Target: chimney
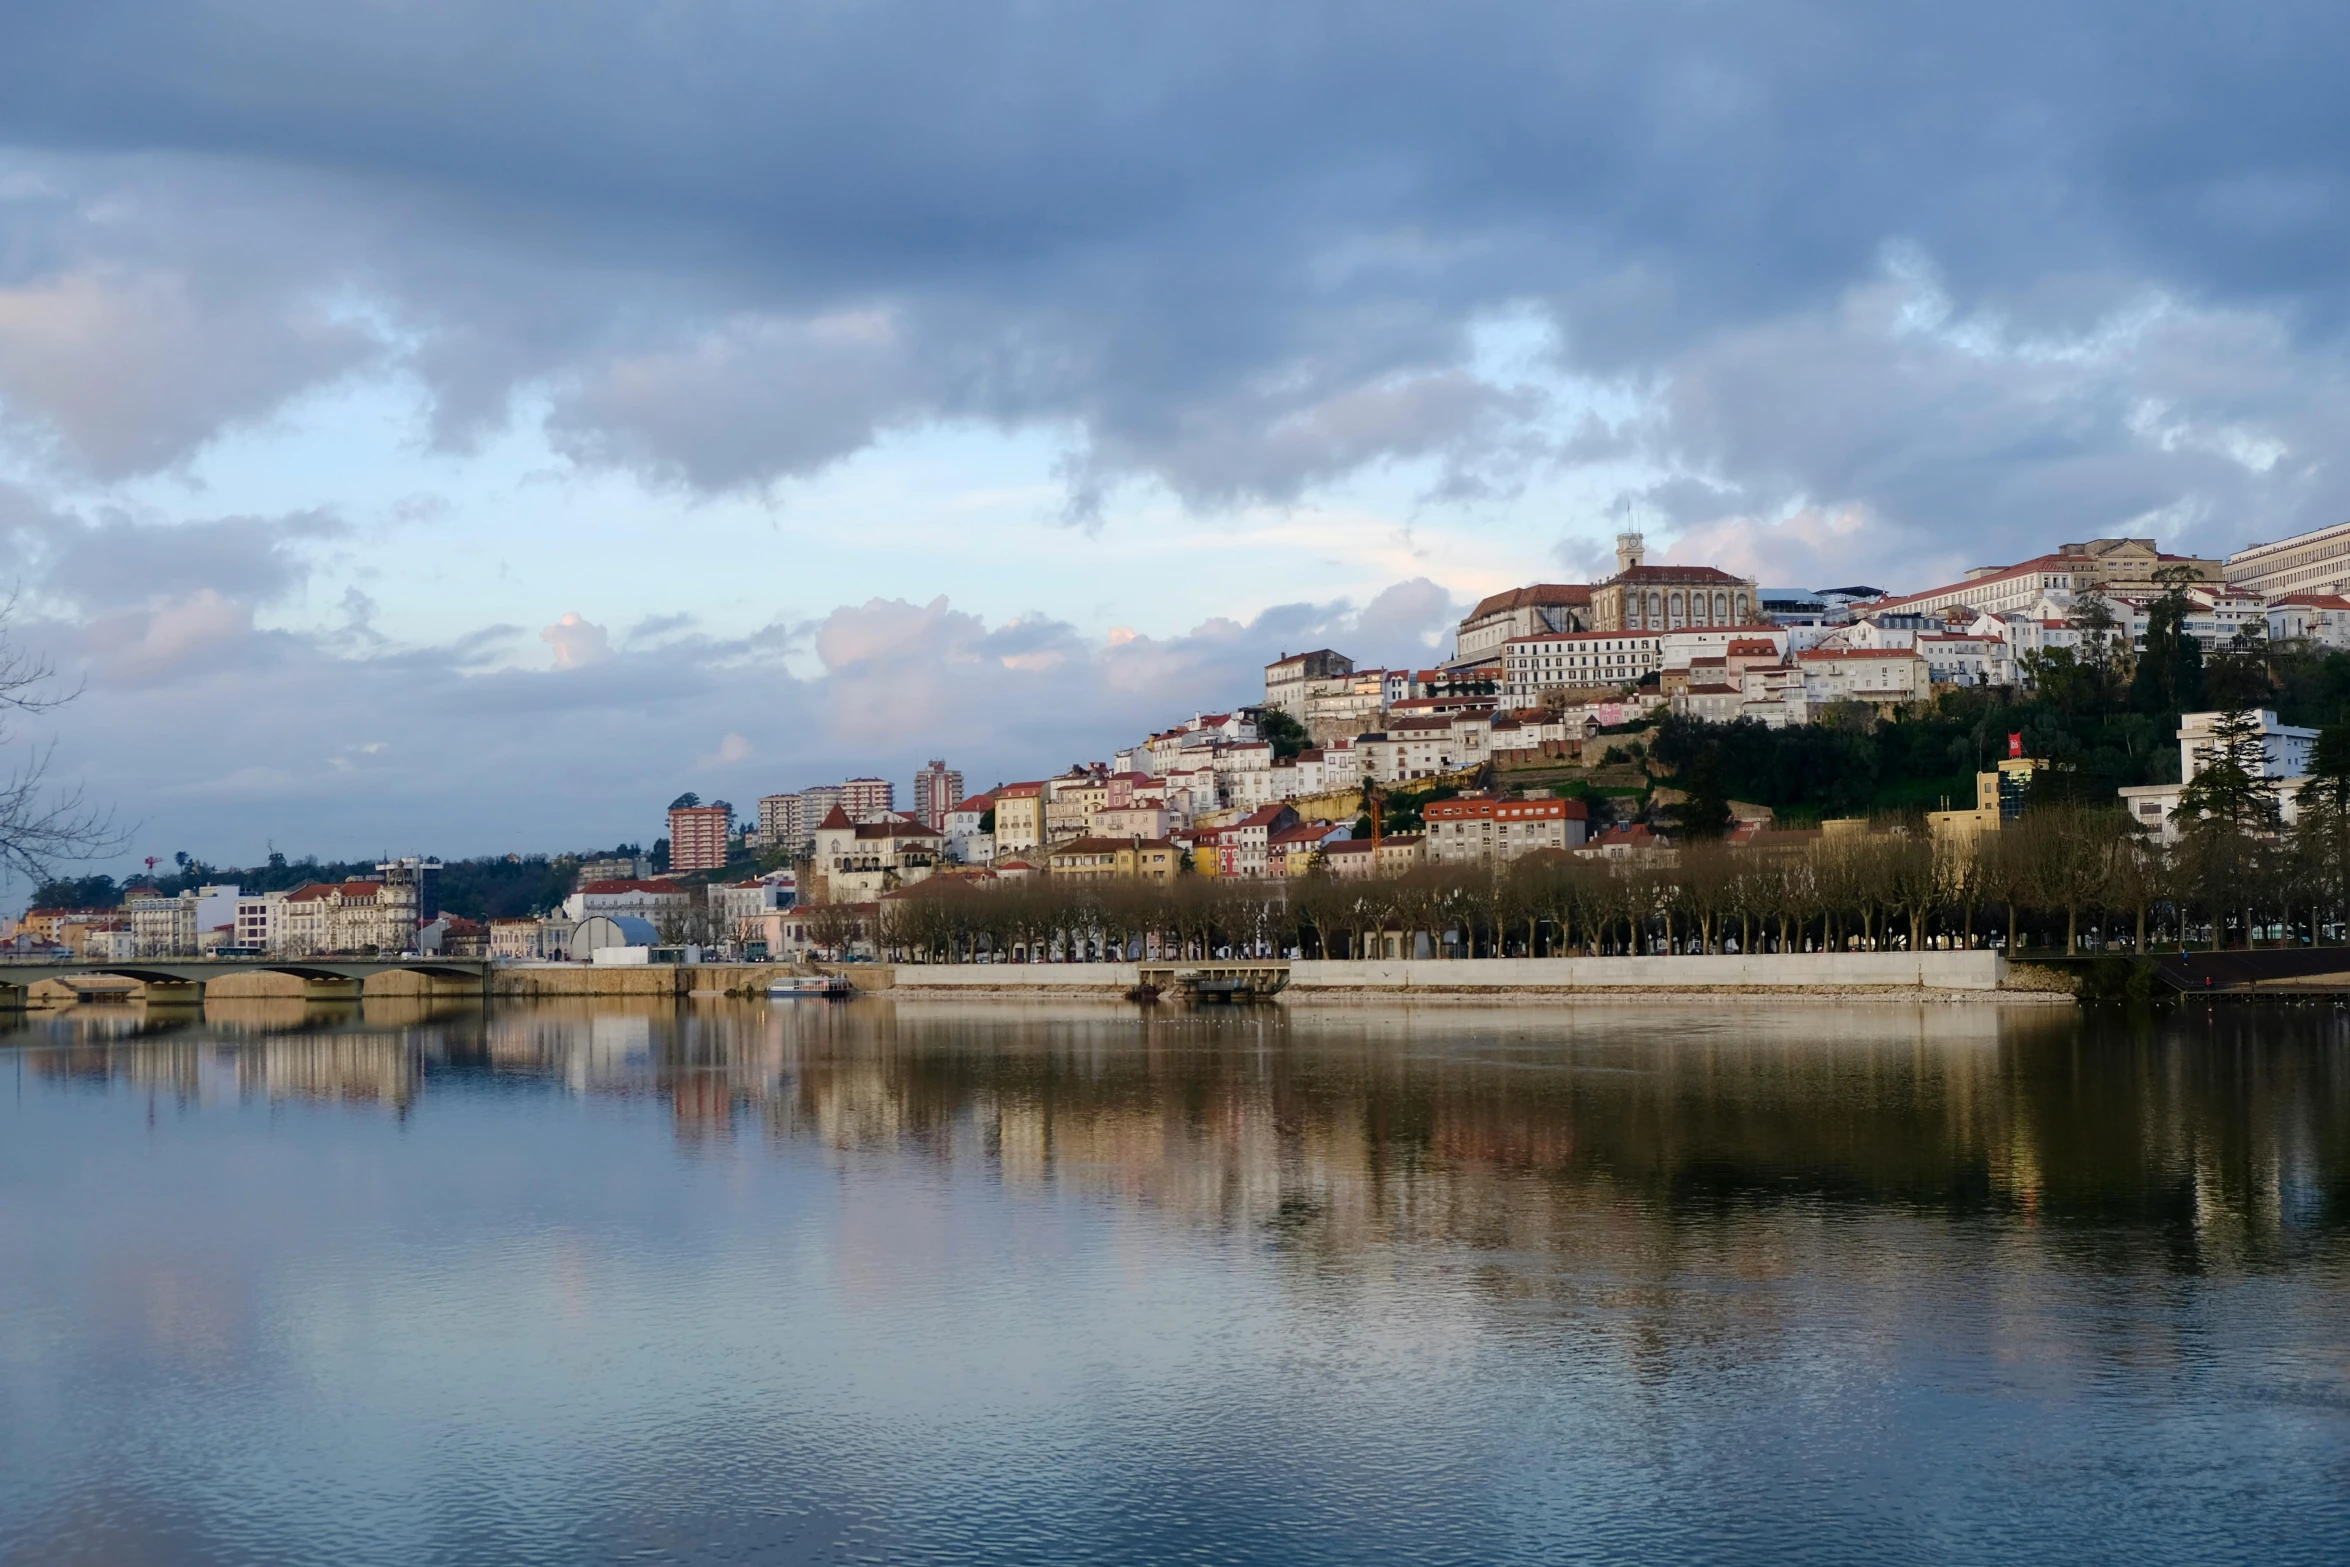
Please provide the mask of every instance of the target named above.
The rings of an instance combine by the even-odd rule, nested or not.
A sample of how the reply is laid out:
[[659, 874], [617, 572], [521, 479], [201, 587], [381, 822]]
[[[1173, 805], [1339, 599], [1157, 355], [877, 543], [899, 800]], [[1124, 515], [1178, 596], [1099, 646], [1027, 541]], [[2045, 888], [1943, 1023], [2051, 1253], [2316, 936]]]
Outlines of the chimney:
[[1618, 535], [1616, 541], [1616, 557], [1620, 574], [1642, 564], [1644, 553], [1644, 540], [1642, 534], [1635, 532], [1625, 532]]

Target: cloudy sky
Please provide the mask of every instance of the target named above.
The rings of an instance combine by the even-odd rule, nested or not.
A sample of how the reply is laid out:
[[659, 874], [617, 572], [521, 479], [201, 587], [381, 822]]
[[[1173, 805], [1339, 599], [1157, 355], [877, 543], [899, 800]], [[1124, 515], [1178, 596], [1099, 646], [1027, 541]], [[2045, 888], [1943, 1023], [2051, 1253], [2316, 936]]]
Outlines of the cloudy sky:
[[1264, 659], [1326, 640], [1374, 661], [1427, 656], [1467, 600], [1518, 581], [1588, 576], [1628, 515], [1667, 557], [1734, 565], [1774, 584], [1915, 587], [2071, 539], [2129, 532], [2211, 552], [2350, 516], [2344, 430], [2350, 10], [2333, 5], [1624, 3], [1298, 4], [661, 0], [13, 0], [0, 53], [0, 565], [19, 592], [12, 631], [88, 685], [77, 704], [25, 733], [138, 826], [131, 854], [541, 850], [651, 836], [675, 792], [733, 798], [947, 756], [979, 783], [1042, 773], [1254, 688]]

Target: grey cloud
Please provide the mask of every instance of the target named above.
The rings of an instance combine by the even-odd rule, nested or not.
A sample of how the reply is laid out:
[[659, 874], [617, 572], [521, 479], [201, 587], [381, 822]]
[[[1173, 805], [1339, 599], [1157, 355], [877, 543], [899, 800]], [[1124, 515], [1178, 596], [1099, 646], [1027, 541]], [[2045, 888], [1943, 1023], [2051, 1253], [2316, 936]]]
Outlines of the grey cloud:
[[340, 280], [319, 266], [320, 238], [302, 221], [317, 210], [300, 192], [181, 163], [160, 179], [152, 162], [100, 159], [69, 172], [19, 157], [0, 161], [0, 312], [0, 434], [54, 468], [110, 479], [159, 469], [180, 461], [225, 427], [261, 422], [293, 394], [381, 360], [384, 348], [372, 327], [337, 308]]
[[[2249, 18], [2206, 5], [1859, 7], [1776, 0], [1748, 6], [1490, 3], [1152, 7], [671, 4], [538, 0], [467, 6], [327, 7], [277, 0], [195, 9], [148, 0], [22, 0], [0, 66], [0, 134], [31, 182], [0, 225], [0, 400], [104, 473], [154, 466], [354, 365], [397, 361], [431, 387], [438, 438], [462, 446], [505, 419], [518, 387], [552, 390], [552, 438], [576, 458], [718, 489], [817, 470], [889, 429], [949, 418], [1070, 430], [1074, 510], [1139, 477], [1203, 506], [1277, 499], [1388, 460], [1431, 463], [1439, 504], [1507, 490], [1531, 469], [1606, 460], [1623, 442], [1473, 363], [1478, 323], [1530, 310], [1557, 330], [1559, 369], [1657, 398], [1637, 454], [1737, 492], [1752, 519], [1809, 503], [1915, 530], [2036, 529], [2031, 512], [2319, 518], [2336, 504], [2330, 478], [2242, 485], [2186, 438], [2115, 438], [2120, 410], [2161, 401], [2184, 429], [2279, 422], [2341, 375], [2350, 106], [2334, 83], [2350, 12], [2293, 0]], [[1931, 259], [1957, 312], [2043, 340], [2078, 339], [2135, 297], [2158, 294], [2242, 331], [2174, 340], [2177, 364], [2139, 355], [2093, 386], [2006, 355], [1963, 375], [1948, 354], [1869, 349], [1821, 322], [1876, 279], [1889, 242]], [[75, 288], [103, 301], [89, 333], [57, 335]], [[2028, 428], [2019, 413], [2051, 391], [2089, 399]], [[338, 295], [370, 301], [380, 333], [321, 306]], [[2224, 366], [2250, 353], [2266, 385], [2229, 388]], [[1875, 439], [1824, 439], [1811, 420], [1843, 421]]]
[[[92, 788], [163, 841], [224, 862], [255, 853], [257, 843], [222, 842], [223, 823], [263, 823], [280, 846], [363, 854], [401, 845], [451, 854], [653, 838], [682, 768], [703, 757], [701, 788], [746, 804], [760, 793], [860, 772], [905, 778], [927, 756], [945, 754], [976, 783], [1037, 775], [1138, 739], [1149, 729], [1259, 696], [1262, 670], [1291, 631], [1362, 653], [1380, 636], [1413, 637], [1448, 610], [1440, 590], [1418, 581], [1396, 585], [1359, 609], [1346, 603], [1288, 605], [1247, 625], [1216, 620], [1179, 635], [1094, 643], [1047, 615], [991, 624], [948, 603], [879, 600], [835, 610], [812, 631], [820, 667], [803, 676], [786, 659], [804, 640], [795, 627], [740, 639], [683, 638], [648, 646], [624, 645], [567, 668], [480, 667], [482, 660], [523, 640], [508, 626], [442, 646], [346, 652], [327, 639], [255, 630], [246, 611], [208, 591], [88, 620], [28, 622], [25, 641], [82, 656], [101, 643], [112, 649], [106, 673], [52, 727]], [[154, 735], [173, 736], [171, 767], [152, 766]]]
[[2142, 295], [2084, 331], [2038, 338], [1995, 316], [1960, 316], [1923, 280], [1895, 276], [1855, 288], [1833, 308], [1722, 335], [1673, 364], [1670, 394], [1649, 435], [1684, 475], [1648, 492], [1643, 509], [1688, 530], [1681, 549], [1738, 553], [1752, 566], [1917, 585], [2069, 539], [2130, 531], [2217, 553], [2350, 508], [2350, 476], [2331, 465], [2332, 432], [2350, 410], [2350, 391], [2338, 374], [2312, 373], [2275, 319], [2260, 312], [2204, 308], [2176, 299]]
[[[687, 758], [703, 757], [712, 784], [739, 800], [829, 776], [877, 770], [895, 777], [942, 750], [977, 781], [1032, 775], [1111, 748], [1194, 711], [1249, 701], [1285, 635], [1331, 641], [1362, 654], [1379, 639], [1415, 639], [1451, 609], [1441, 590], [1424, 581], [1397, 584], [1358, 610], [1347, 603], [1286, 605], [1248, 625], [1215, 619], [1181, 635], [1094, 643], [1047, 614], [991, 624], [942, 600], [847, 605], [809, 629], [778, 625], [745, 637], [612, 641], [584, 618], [552, 630], [591, 649], [562, 668], [484, 664], [536, 646], [505, 625], [442, 646], [393, 648], [337, 630], [308, 635], [256, 629], [249, 609], [188, 571], [178, 593], [26, 624], [25, 638], [100, 676], [51, 726], [88, 784], [151, 833], [132, 857], [166, 843], [226, 860], [256, 853], [262, 822], [280, 846], [360, 854], [402, 845], [448, 853], [567, 846], [658, 834], [657, 810]], [[798, 676], [785, 659], [806, 645], [819, 655], [814, 677]], [[171, 767], [151, 766], [156, 736], [171, 736]], [[244, 822], [256, 843], [222, 839]]]
[[241, 516], [166, 523], [109, 510], [92, 521], [46, 507], [22, 492], [0, 488], [0, 530], [30, 590], [92, 612], [207, 592], [248, 607], [274, 601], [299, 586], [309, 574], [307, 547], [347, 535], [345, 524], [329, 513], [312, 511], [271, 518]]

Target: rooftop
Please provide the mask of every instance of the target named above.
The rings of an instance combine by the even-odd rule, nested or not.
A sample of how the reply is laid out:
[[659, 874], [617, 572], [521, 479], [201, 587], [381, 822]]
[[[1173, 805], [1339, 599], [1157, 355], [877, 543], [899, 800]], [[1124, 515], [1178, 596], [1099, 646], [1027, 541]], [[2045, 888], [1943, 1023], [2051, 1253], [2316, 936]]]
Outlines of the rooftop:
[[1747, 580], [1716, 567], [1662, 564], [1658, 565], [1643, 564], [1620, 571], [1607, 580], [1609, 584], [1681, 584], [1697, 582], [1743, 587]]
[[1465, 623], [1531, 607], [1589, 607], [1592, 590], [1589, 584], [1534, 584], [1492, 595], [1480, 601], [1465, 618]]

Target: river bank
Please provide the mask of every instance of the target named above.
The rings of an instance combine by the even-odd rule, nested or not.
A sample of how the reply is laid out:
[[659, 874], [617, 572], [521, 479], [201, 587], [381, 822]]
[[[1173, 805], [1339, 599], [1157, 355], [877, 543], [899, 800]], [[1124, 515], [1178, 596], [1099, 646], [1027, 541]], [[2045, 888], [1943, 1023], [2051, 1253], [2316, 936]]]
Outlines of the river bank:
[[[1272, 999], [1313, 1002], [1567, 1000], [1710, 998], [1999, 1000], [2071, 998], [2072, 976], [1986, 951], [1420, 960], [1247, 960], [951, 965], [859, 962], [818, 966], [849, 981], [859, 995], [1121, 999], [1144, 990], [1171, 998], [1222, 991]], [[105, 1001], [456, 999], [484, 996], [509, 1000], [761, 998], [773, 981], [807, 971], [782, 964], [708, 964], [608, 967], [560, 963], [495, 965], [482, 980], [394, 970], [346, 983], [331, 998], [297, 975], [257, 970], [219, 977], [169, 997], [153, 996], [129, 977], [93, 976], [95, 982], [41, 981], [26, 998], [36, 1008]]]

